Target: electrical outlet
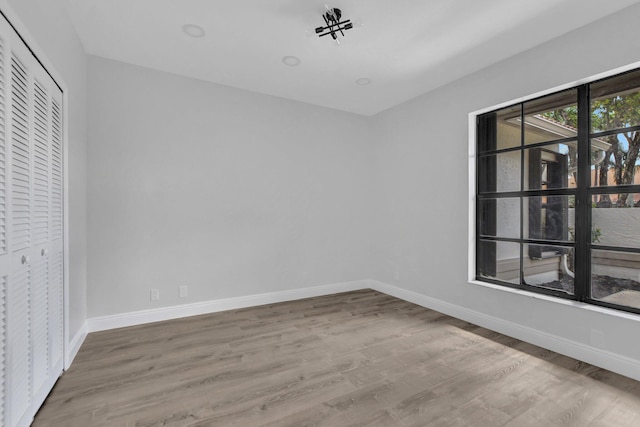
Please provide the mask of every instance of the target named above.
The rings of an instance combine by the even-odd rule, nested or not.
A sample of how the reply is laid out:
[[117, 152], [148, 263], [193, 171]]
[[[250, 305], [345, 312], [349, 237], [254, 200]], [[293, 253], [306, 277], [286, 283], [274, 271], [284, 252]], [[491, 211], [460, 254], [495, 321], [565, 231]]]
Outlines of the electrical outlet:
[[186, 298], [188, 295], [188, 286], [186, 285], [180, 285], [179, 288], [179, 297], [182, 298]]
[[160, 294], [158, 289], [151, 289], [150, 293], [150, 297], [151, 301], [156, 301], [160, 299]]

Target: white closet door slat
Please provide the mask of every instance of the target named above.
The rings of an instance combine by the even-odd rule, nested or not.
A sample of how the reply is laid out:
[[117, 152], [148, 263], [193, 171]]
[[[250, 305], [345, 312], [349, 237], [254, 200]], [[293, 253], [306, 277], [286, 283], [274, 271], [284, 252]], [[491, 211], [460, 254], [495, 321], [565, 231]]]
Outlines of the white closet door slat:
[[9, 281], [9, 290], [8, 299], [10, 303], [8, 307], [9, 345], [11, 361], [11, 389], [8, 397], [10, 401], [10, 409], [13, 420], [17, 421], [20, 414], [24, 414], [29, 408], [32, 396], [31, 379], [31, 371], [30, 314], [31, 310], [29, 289], [30, 273], [28, 265], [19, 271], [14, 271]]
[[0, 426], [3, 425], [3, 421], [5, 418], [5, 407], [4, 403], [7, 396], [6, 390], [6, 369], [7, 365], [6, 361], [7, 357], [7, 314], [7, 276], [2, 276], [0, 279]]
[[7, 254], [6, 215], [6, 129], [6, 114], [5, 75], [5, 65], [4, 61], [5, 53], [5, 43], [3, 38], [0, 38], [0, 255]]
[[28, 79], [26, 68], [16, 56], [12, 53], [11, 60], [12, 141], [11, 159], [12, 175], [12, 249], [14, 253], [29, 248], [31, 244], [31, 189], [30, 156], [28, 97], [27, 83]]
[[49, 238], [49, 190], [50, 186], [49, 171], [49, 125], [48, 96], [46, 88], [35, 79], [34, 90], [34, 119], [33, 150], [34, 154], [33, 183], [33, 217], [32, 221], [33, 227], [33, 245], [39, 245], [48, 242]]
[[32, 268], [31, 287], [31, 304], [32, 322], [31, 341], [32, 339], [33, 392], [36, 393], [45, 385], [49, 376], [49, 321], [48, 316], [49, 312], [48, 261], [46, 256], [34, 263]]
[[61, 366], [63, 357], [63, 323], [64, 319], [63, 312], [63, 250], [53, 252], [50, 258], [51, 265], [50, 272], [50, 303], [49, 307], [50, 313], [50, 324], [51, 366], [52, 369], [57, 366]]
[[7, 144], [7, 111], [6, 82], [6, 68], [5, 64], [6, 48], [5, 37], [0, 37], [0, 258], [2, 267], [0, 273], [0, 426], [6, 425], [7, 413], [6, 409], [8, 397], [8, 340], [8, 291], [7, 286], [9, 269], [7, 268], [9, 259], [8, 252], [7, 229], [7, 201], [6, 196], [7, 174], [6, 162]]
[[61, 103], [61, 98], [56, 99], [52, 92], [50, 105], [51, 111], [51, 139], [50, 143], [51, 175], [50, 185], [51, 197], [51, 212], [50, 216], [51, 228], [51, 242], [52, 250], [50, 258], [50, 293], [52, 297], [50, 306], [51, 356], [51, 366], [61, 366], [64, 355], [63, 350], [64, 339], [63, 334], [64, 315], [63, 306], [64, 272], [63, 217], [63, 127]]
[[51, 215], [52, 227], [52, 241], [62, 239], [63, 229], [63, 155], [62, 144], [63, 140], [62, 129], [62, 113], [61, 106], [57, 100], [53, 99], [51, 104], [52, 108], [52, 134], [51, 145], [52, 179], [51, 177], [52, 205]]

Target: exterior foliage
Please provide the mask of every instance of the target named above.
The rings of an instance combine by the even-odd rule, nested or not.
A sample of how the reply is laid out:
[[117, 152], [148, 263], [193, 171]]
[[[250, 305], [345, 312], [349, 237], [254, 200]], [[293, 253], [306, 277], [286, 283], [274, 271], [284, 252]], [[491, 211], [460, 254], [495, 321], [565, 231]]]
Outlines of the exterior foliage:
[[[605, 136], [600, 138], [610, 144], [603, 161], [595, 166], [597, 179], [600, 186], [634, 184], [634, 176], [640, 150], [640, 131], [632, 130]], [[602, 99], [591, 100], [591, 131], [594, 133], [617, 129], [623, 129], [640, 125], [640, 91], [629, 94], [620, 94]], [[574, 128], [578, 127], [576, 105], [550, 111], [541, 114], [545, 117]], [[597, 202], [597, 207], [607, 207], [612, 205], [610, 195], [602, 194]], [[615, 202], [618, 207], [628, 206], [628, 193], [620, 193]], [[576, 147], [569, 147], [570, 166], [576, 165]], [[612, 168], [613, 172], [613, 182], [609, 182], [609, 172]]]

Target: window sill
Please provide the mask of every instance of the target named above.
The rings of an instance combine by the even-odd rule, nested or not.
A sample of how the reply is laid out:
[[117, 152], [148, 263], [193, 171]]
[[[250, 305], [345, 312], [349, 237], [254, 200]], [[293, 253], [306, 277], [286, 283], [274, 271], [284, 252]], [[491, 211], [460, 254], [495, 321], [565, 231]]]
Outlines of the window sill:
[[525, 297], [542, 300], [562, 305], [568, 307], [580, 309], [633, 321], [640, 323], [640, 315], [623, 311], [608, 308], [576, 301], [564, 299], [537, 293], [519, 289], [512, 288], [475, 280], [471, 280], [467, 282], [473, 285], [477, 285], [492, 289], [519, 295]]

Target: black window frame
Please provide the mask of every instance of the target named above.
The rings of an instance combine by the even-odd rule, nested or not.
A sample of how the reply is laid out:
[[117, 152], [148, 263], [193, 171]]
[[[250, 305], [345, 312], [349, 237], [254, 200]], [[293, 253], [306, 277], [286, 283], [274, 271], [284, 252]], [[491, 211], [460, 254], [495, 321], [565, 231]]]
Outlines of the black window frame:
[[[640, 193], [640, 184], [623, 185], [593, 186], [591, 180], [591, 139], [625, 132], [640, 131], [639, 125], [596, 132], [591, 132], [591, 86], [632, 73], [639, 73], [639, 68], [553, 92], [476, 115], [475, 128], [475, 255], [475, 270], [473, 274], [475, 280], [599, 306], [632, 313], [640, 314], [640, 308], [612, 303], [592, 298], [591, 291], [591, 250], [601, 250], [640, 254], [640, 247], [608, 246], [592, 242], [591, 229], [592, 220], [591, 215], [593, 196], [603, 194]], [[576, 91], [577, 121], [577, 137], [561, 138], [532, 144], [525, 141], [525, 105], [572, 90]], [[562, 184], [557, 188], [525, 189], [525, 151], [536, 148], [544, 150], [546, 146], [565, 143], [577, 140], [577, 185], [574, 189]], [[524, 200], [528, 197], [540, 197], [573, 196], [575, 201], [574, 241], [569, 240], [566, 234], [560, 238], [548, 239], [546, 235], [531, 235], [525, 237], [523, 232]], [[574, 250], [574, 289], [573, 294], [560, 290], [525, 284], [524, 258], [533, 254], [525, 254], [525, 245], [543, 247], [563, 247]], [[497, 218], [491, 218], [492, 201], [503, 198], [520, 198], [520, 237], [497, 237]], [[520, 245], [520, 265], [519, 284], [486, 276], [495, 276], [496, 246], [498, 242], [515, 243]], [[520, 191], [497, 191], [497, 173], [496, 154], [520, 152]], [[497, 129], [497, 112], [520, 106], [520, 145], [501, 148], [496, 147]], [[493, 259], [493, 271], [480, 272], [480, 266], [492, 268], [488, 259]], [[487, 173], [486, 168], [493, 169], [494, 173]], [[640, 77], [636, 87], [640, 90]]]

